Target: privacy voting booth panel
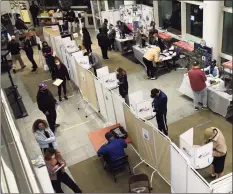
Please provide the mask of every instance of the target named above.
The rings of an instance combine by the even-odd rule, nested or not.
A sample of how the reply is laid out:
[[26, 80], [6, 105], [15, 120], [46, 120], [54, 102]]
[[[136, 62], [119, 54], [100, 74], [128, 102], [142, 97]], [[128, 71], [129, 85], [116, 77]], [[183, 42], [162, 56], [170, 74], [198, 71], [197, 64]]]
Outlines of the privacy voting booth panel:
[[171, 192], [174, 193], [187, 193], [187, 162], [184, 158], [179, 151], [179, 148], [173, 143], [170, 145], [171, 157], [169, 161], [171, 161], [171, 167], [170, 171], [171, 175]]
[[73, 72], [73, 76], [72, 80], [75, 84], [78, 88], [80, 84], [79, 85], [79, 80], [78, 76], [77, 67], [76, 68], [77, 64], [77, 63], [74, 57], [74, 54], [76, 53], [72, 53], [72, 56], [70, 62], [71, 60], [71, 64], [70, 64], [72, 68], [71, 68]]
[[61, 48], [62, 44], [62, 40], [61, 36], [56, 36], [55, 38], [54, 36], [55, 46], [53, 49], [57, 50], [56, 51], [57, 56], [61, 59], [59, 60], [62, 60]]
[[80, 90], [82, 94], [84, 99], [87, 100], [88, 100], [88, 90], [86, 78], [86, 70], [82, 67], [79, 65], [77, 65], [78, 74], [80, 86]]
[[124, 99], [120, 96], [116, 94], [112, 91], [112, 98], [115, 111], [115, 114], [117, 123], [120, 123], [122, 127], [124, 127], [125, 130], [127, 130], [125, 119], [124, 111], [123, 107]]
[[135, 127], [138, 139], [138, 143], [139, 155], [149, 164], [153, 167], [156, 168], [156, 158], [154, 142], [155, 142], [153, 133], [154, 131], [153, 127], [146, 123], [142, 120], [138, 118], [135, 118]]
[[93, 109], [97, 112], [99, 111], [99, 107], [97, 98], [95, 84], [94, 79], [96, 79], [93, 74], [89, 71], [86, 71], [86, 80], [88, 88], [88, 100], [92, 106]]
[[95, 79], [94, 80], [96, 90], [97, 98], [99, 106], [100, 112], [101, 113], [103, 117], [107, 119], [107, 111], [106, 109], [104, 97], [102, 88], [102, 84], [99, 80]]
[[111, 91], [110, 89], [109, 91], [108, 87], [107, 89], [103, 83], [102, 87], [104, 98], [106, 109], [107, 114], [107, 118], [108, 122], [113, 123], [111, 124], [115, 124], [116, 123], [116, 119], [115, 114], [113, 102]]
[[157, 168], [160, 174], [170, 183], [171, 178], [170, 175], [171, 168], [170, 163], [171, 160], [170, 155], [170, 140], [165, 137], [167, 136], [165, 136], [158, 131], [159, 130], [154, 130], [154, 132], [155, 148], [156, 149], [155, 151], [157, 158], [156, 160], [157, 164]]
[[216, 180], [215, 180], [210, 183], [212, 192], [215, 193], [232, 193], [232, 173], [230, 173], [226, 175]]
[[135, 116], [128, 106], [125, 103], [123, 106], [125, 118], [127, 131], [128, 131], [128, 135], [132, 142], [133, 143], [131, 143], [138, 153], [139, 151], [139, 150], [137, 134], [135, 127]]

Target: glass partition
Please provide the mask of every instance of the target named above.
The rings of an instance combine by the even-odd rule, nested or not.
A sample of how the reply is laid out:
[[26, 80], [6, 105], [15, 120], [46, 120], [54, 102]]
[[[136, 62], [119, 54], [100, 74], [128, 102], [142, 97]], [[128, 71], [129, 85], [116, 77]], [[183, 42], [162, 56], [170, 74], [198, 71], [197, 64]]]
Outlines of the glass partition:
[[223, 30], [222, 43], [222, 53], [227, 54], [232, 56], [232, 52], [233, 52], [232, 48], [232, 44], [231, 44], [233, 39], [232, 38], [233, 34], [232, 36], [232, 13], [226, 12], [224, 12]]

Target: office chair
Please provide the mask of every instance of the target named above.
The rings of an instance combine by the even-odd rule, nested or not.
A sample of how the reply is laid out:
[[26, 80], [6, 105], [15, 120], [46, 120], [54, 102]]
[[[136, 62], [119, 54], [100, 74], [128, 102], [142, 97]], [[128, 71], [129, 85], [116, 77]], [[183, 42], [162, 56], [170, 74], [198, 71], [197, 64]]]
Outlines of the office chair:
[[[151, 189], [150, 184], [148, 176], [145, 174], [136, 174], [138, 175], [133, 175], [129, 178], [128, 182], [129, 186], [129, 193], [151, 193], [152, 187]], [[144, 183], [139, 185], [141, 186], [137, 187], [132, 186], [132, 185], [140, 182], [142, 182]]]

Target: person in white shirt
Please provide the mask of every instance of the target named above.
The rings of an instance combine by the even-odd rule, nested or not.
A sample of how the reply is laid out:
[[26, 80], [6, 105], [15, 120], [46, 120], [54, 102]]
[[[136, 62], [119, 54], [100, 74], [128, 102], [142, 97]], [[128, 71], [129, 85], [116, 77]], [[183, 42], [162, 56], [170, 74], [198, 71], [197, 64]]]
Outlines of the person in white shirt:
[[216, 64], [217, 63], [216, 60], [212, 60], [211, 65], [207, 66], [209, 67], [204, 68], [205, 73], [206, 72], [211, 76], [215, 78], [219, 78], [219, 70]]

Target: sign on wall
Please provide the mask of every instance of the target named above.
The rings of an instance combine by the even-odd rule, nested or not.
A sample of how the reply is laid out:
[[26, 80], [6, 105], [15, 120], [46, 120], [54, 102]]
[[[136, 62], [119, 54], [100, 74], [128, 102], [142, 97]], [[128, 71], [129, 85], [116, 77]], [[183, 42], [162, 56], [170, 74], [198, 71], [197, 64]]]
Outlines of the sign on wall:
[[200, 45], [202, 44], [194, 43], [194, 52], [200, 55], [201, 55], [201, 59], [204, 66], [205, 67], [209, 66], [211, 64], [212, 58], [212, 48], [205, 46]]

